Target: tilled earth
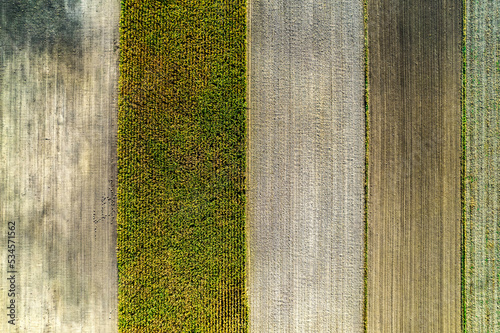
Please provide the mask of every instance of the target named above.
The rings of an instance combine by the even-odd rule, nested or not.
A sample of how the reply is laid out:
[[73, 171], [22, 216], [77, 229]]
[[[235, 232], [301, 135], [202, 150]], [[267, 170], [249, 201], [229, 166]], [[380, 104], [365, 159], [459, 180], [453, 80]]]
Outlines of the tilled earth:
[[[116, 156], [118, 72], [118, 35], [119, 1], [52, 1], [52, 5], [43, 8], [24, 6], [27, 2], [4, 2], [0, 4], [1, 16], [0, 129], [0, 194], [1, 198], [0, 209], [3, 229], [0, 233], [0, 243], [3, 250], [0, 273], [1, 284], [0, 303], [3, 309], [15, 303], [14, 317], [4, 316], [0, 323], [0, 332], [113, 332], [117, 330], [116, 195]], [[12, 225], [15, 238], [10, 238], [14, 251], [7, 253], [8, 227]], [[8, 259], [15, 259], [13, 266], [8, 265]]]
[[367, 332], [461, 332], [461, 141], [462, 3], [458, 1], [368, 1], [369, 85], [370, 134], [369, 141], [368, 249]]
[[248, 142], [248, 194], [247, 227], [249, 252], [247, 274], [249, 309], [250, 332], [363, 332], [363, 274], [365, 126], [364, 91], [363, 8], [362, 1], [341, 1], [289, 2], [281, 0], [265, 1], [249, 1], [248, 18], [249, 25], [248, 66], [249, 83]]

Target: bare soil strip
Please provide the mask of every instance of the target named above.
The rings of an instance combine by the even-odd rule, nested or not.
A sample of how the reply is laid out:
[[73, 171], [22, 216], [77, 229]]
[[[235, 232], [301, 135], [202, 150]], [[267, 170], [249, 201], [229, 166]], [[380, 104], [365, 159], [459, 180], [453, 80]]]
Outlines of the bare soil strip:
[[367, 327], [367, 332], [461, 332], [461, 206], [461, 71], [462, 1], [426, 1], [368, 0], [368, 20], [370, 113], [369, 158]]
[[[1, 332], [117, 332], [116, 192], [116, 132], [118, 69], [118, 40], [119, 0], [98, 1], [94, 0], [70, 1], [55, 0], [46, 5], [32, 6], [29, 1], [3, 1], [0, 5], [0, 78], [0, 219], [0, 280]], [[15, 304], [15, 310], [6, 309]]]
[[363, 1], [273, 1], [252, 0], [248, 6], [249, 38], [248, 52], [249, 98], [248, 125], [248, 205], [247, 210], [249, 323], [251, 332], [362, 332], [363, 290], [364, 184], [365, 142], [364, 94]]
[[466, 235], [465, 294], [466, 326], [467, 332], [500, 332], [500, 326], [500, 202], [500, 47], [500, 3], [493, 1], [466, 1], [466, 8], [466, 122], [466, 164], [465, 183]]

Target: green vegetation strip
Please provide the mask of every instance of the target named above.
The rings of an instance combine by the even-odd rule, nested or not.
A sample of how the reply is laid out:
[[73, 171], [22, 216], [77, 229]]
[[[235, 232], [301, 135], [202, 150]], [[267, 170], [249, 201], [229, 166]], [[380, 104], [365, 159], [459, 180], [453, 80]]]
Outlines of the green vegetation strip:
[[245, 6], [244, 0], [208, 1], [199, 0], [165, 1], [124, 0], [121, 11], [121, 38], [118, 152], [119, 156], [118, 222], [119, 314], [119, 332], [245, 332], [247, 325], [247, 308], [245, 294], [244, 182], [245, 159]]
[[467, 309], [466, 286], [466, 255], [467, 225], [466, 194], [466, 161], [467, 135], [466, 96], [466, 92], [467, 78], [466, 74], [467, 54], [466, 50], [467, 32], [467, 0], [463, 0], [463, 27], [462, 50], [462, 99], [461, 103], [462, 109], [462, 131], [461, 135], [462, 143], [461, 174], [461, 191], [462, 219], [462, 233], [461, 256], [461, 287], [462, 309], [462, 331], [466, 333], [467, 325]]
[[465, 295], [464, 299], [466, 332], [500, 332], [500, 121], [500, 1], [478, 1], [466, 0], [465, 78], [464, 83], [466, 91], [465, 100], [464, 138], [466, 165], [464, 172], [465, 208]]
[[363, 303], [363, 329], [366, 333], [368, 329], [368, 258], [368, 211], [369, 189], [369, 152], [370, 125], [369, 92], [369, 60], [368, 27], [368, 0], [363, 0], [363, 15], [364, 37], [364, 45], [365, 59], [364, 63], [365, 85], [365, 166], [364, 195], [364, 255], [364, 275], [363, 292], [364, 296]]

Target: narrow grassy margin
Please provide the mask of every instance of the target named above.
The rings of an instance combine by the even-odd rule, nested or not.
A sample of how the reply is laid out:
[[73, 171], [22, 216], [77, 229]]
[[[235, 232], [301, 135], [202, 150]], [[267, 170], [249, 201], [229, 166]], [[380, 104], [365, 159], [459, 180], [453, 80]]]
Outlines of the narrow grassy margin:
[[370, 128], [369, 99], [369, 59], [368, 36], [368, 9], [367, 0], [363, 0], [364, 32], [364, 53], [365, 59], [364, 63], [365, 79], [365, 161], [364, 204], [364, 221], [365, 225], [364, 232], [364, 283], [363, 321], [364, 332], [368, 332], [367, 322], [368, 308], [367, 310], [368, 302], [368, 223], [368, 209], [369, 187], [369, 132]]
[[247, 304], [244, 285], [245, 267], [244, 211], [245, 203], [245, 0], [239, 0], [121, 0], [120, 81], [118, 127], [118, 258], [119, 280], [119, 332], [247, 332]]
[[462, 145], [461, 172], [461, 194], [462, 216], [462, 233], [461, 256], [461, 286], [462, 308], [462, 328], [463, 332], [467, 332], [466, 319], [467, 302], [466, 295], [466, 235], [467, 237], [466, 230], [466, 190], [466, 161], [467, 157], [466, 152], [466, 144], [467, 126], [466, 119], [467, 121], [466, 112], [466, 82], [467, 84], [466, 76], [467, 56], [466, 52], [467, 6], [467, 0], [463, 0], [463, 28], [462, 51], [462, 99], [461, 103], [462, 107], [462, 131], [461, 135]]

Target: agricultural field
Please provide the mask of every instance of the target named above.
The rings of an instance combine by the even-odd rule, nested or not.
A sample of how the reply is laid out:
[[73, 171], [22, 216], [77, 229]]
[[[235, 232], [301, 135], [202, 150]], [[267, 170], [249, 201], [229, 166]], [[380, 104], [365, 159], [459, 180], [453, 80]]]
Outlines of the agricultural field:
[[247, 260], [249, 323], [251, 332], [363, 332], [363, 322], [365, 128], [364, 32], [362, 1], [269, 1], [255, 0], [249, 2], [248, 15], [248, 92], [249, 114], [247, 122], [248, 129]]
[[0, 0], [0, 222], [0, 304], [9, 315], [0, 320], [0, 332], [209, 332], [218, 333], [253, 332], [500, 332], [500, 3], [496, 1], [323, 0], [307, 1], [257, 0]]
[[465, 269], [464, 273], [465, 291], [465, 327], [467, 332], [500, 332], [500, 224], [500, 101], [500, 3], [493, 1], [466, 1], [465, 15], [466, 20], [465, 39], [465, 125], [465, 210]]
[[0, 322], [0, 332], [117, 332], [118, 291], [116, 248], [116, 195], [117, 161], [116, 147], [118, 82], [119, 2], [114, 0], [72, 0], [32, 1], [10, 0], [0, 2], [0, 215], [1, 222], [0, 239], [0, 305], [3, 310]]
[[462, 3], [458, 1], [395, 1], [375, 0], [367, 2], [369, 60], [369, 129], [367, 253], [367, 332], [461, 332], [462, 326], [461, 279], [461, 168], [462, 146], [461, 141], [462, 47]]
[[247, 301], [245, 295], [245, 242], [244, 225], [245, 203], [245, 22], [245, 2], [241, 0], [220, 1], [188, 0], [177, 1], [123, 0], [121, 10], [120, 69], [118, 131], [118, 256], [119, 278], [119, 332], [245, 332], [247, 327]]

